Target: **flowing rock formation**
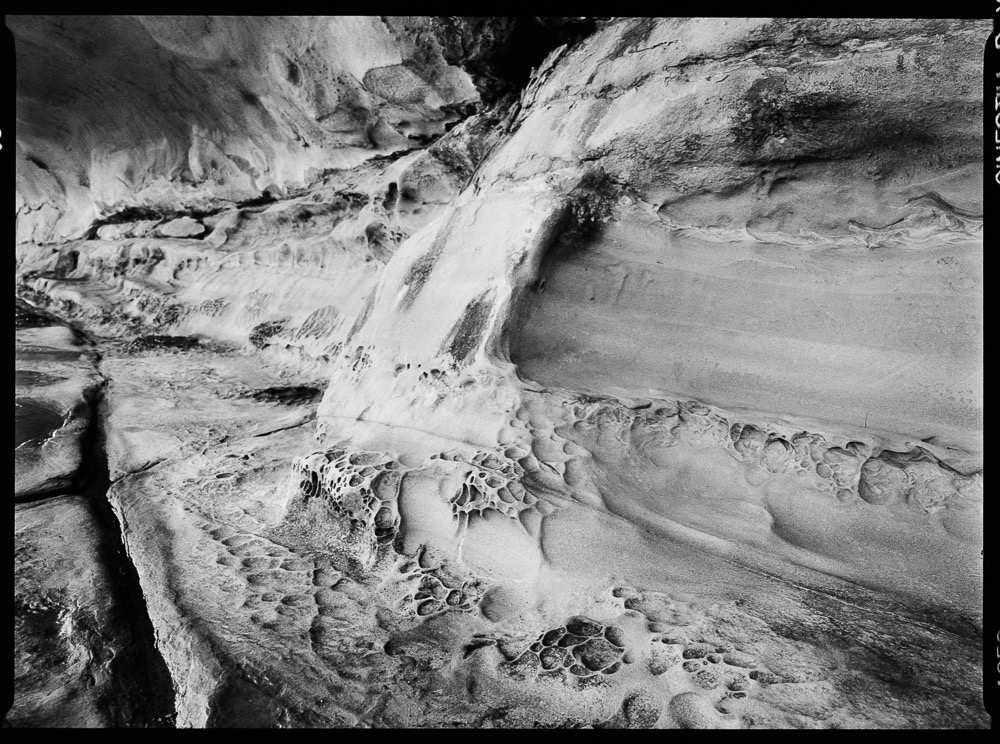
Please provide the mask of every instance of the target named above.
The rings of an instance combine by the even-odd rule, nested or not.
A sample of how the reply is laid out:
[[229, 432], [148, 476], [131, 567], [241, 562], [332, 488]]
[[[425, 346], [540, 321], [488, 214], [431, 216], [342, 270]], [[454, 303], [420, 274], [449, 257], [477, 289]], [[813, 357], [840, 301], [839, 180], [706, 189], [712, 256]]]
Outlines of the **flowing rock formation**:
[[[111, 502], [171, 686], [176, 726], [944, 727], [986, 727], [982, 698], [982, 239], [980, 59], [989, 24], [979, 21], [501, 18], [8, 18], [18, 53], [18, 295], [89, 332], [100, 353], [56, 388], [26, 377], [23, 400], [102, 399], [75, 414], [102, 427]], [[66, 492], [76, 463], [40, 451], [74, 435], [60, 429], [18, 469], [18, 497]], [[47, 719], [16, 694], [12, 723], [53, 724], [68, 716], [56, 701]], [[25, 328], [19, 345], [55, 344], [65, 328]], [[166, 715], [153, 705], [133, 719], [152, 726]], [[37, 364], [23, 374], [57, 374]]]

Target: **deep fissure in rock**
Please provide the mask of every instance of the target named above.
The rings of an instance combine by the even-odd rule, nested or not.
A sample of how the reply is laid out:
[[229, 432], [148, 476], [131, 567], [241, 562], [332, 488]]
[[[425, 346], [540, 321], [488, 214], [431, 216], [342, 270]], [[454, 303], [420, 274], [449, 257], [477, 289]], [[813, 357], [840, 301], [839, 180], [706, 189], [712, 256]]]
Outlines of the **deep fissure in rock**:
[[[112, 578], [115, 612], [118, 619], [129, 624], [121, 634], [126, 640], [126, 653], [117, 655], [109, 662], [116, 692], [126, 692], [125, 696], [103, 697], [96, 701], [103, 714], [118, 727], [173, 728], [175, 717], [173, 682], [162, 656], [156, 647], [153, 629], [136, 569], [124, 544], [122, 528], [106, 496], [110, 485], [103, 416], [105, 389], [108, 383], [106, 378], [101, 384], [84, 391], [84, 400], [90, 411], [90, 421], [80, 440], [81, 464], [67, 487], [35, 497], [15, 499], [18, 504], [37, 503], [66, 495], [81, 494], [102, 528], [99, 544], [101, 562]], [[91, 335], [18, 297], [16, 305], [20, 317], [45, 319], [48, 325], [59, 324], [70, 328], [93, 344]], [[100, 375], [100, 353], [93, 362]]]
[[105, 446], [106, 438], [103, 417], [106, 381], [91, 393], [88, 401], [92, 409], [91, 423], [83, 439], [84, 456], [79, 491], [87, 497], [100, 523], [104, 526], [106, 538], [103, 546], [108, 563], [113, 567], [122, 615], [132, 620], [131, 633], [134, 645], [132, 659], [113, 660], [121, 666], [118, 671], [123, 680], [132, 680], [131, 688], [135, 696], [135, 709], [130, 720], [123, 720], [117, 725], [150, 728], [173, 728], [176, 715], [173, 685], [169, 671], [155, 643], [155, 637], [138, 574], [125, 546], [121, 526], [106, 496], [111, 483]]

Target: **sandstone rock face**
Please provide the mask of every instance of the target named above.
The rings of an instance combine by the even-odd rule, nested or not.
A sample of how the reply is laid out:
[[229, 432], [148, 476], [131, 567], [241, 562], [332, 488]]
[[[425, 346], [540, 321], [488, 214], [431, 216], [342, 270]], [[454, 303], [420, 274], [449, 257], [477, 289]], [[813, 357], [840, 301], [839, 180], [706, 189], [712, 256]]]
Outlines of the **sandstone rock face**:
[[[982, 727], [982, 335], [981, 52], [989, 26], [976, 20], [356, 18], [10, 18], [18, 52], [18, 295], [89, 332], [91, 372], [25, 361], [22, 396], [60, 404], [100, 430], [110, 483], [102, 497], [114, 512], [170, 682], [177, 726], [547, 726], [613, 728], [871, 727]], [[65, 493], [59, 473], [79, 467], [47, 452], [33, 466], [18, 460], [18, 498]], [[26, 360], [71, 338], [32, 309], [18, 337]], [[21, 654], [35, 686], [53, 684], [29, 649]]]
[[272, 19], [191, 17], [185, 20], [154, 17], [22, 17], [8, 18], [17, 50], [19, 131], [18, 184], [18, 234], [21, 240], [53, 241], [80, 234], [94, 218], [125, 208], [210, 205], [259, 197], [266, 188], [307, 184], [323, 169], [353, 167], [374, 154], [397, 151], [442, 133], [455, 108], [479, 100], [467, 74], [445, 62], [430, 32], [421, 33], [419, 20], [396, 19], [385, 23], [376, 17], [334, 18], [285, 17]]

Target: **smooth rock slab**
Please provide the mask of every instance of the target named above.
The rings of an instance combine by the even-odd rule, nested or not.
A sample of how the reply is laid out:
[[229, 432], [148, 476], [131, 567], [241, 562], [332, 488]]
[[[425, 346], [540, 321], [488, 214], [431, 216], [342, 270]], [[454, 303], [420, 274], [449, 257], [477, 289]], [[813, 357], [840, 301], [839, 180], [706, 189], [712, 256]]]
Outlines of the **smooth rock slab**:
[[199, 221], [189, 217], [182, 217], [163, 224], [157, 228], [156, 233], [163, 237], [183, 238], [190, 237], [192, 238], [201, 236], [205, 231], [205, 226]]

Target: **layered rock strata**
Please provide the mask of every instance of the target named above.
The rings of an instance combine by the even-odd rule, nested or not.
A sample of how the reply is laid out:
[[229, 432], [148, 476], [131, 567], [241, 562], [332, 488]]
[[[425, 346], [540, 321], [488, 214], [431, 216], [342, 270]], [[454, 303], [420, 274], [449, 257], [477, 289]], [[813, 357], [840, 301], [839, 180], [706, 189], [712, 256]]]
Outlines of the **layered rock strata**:
[[[149, 46], [153, 90], [212, 107], [181, 107], [151, 135], [148, 100], [129, 101], [116, 160], [73, 76], [61, 80], [74, 135], [29, 127], [19, 179], [18, 292], [101, 335], [112, 501], [145, 596], [159, 651], [172, 675], [178, 726], [257, 726], [982, 727], [982, 222], [979, 59], [988, 28], [982, 21], [695, 19], [560, 19], [522, 91], [509, 94], [516, 74], [494, 57], [519, 32], [505, 20], [373, 19], [122, 21], [101, 29], [122, 51], [93, 69], [121, 85], [118, 65]], [[14, 20], [19, 52], [31, 60], [64, 20]], [[18, 93], [32, 122], [41, 78], [26, 67]], [[98, 163], [80, 189], [63, 186], [82, 152]], [[55, 53], [78, 60], [87, 50], [71, 32]], [[218, 96], [214, 75], [236, 92]]]

